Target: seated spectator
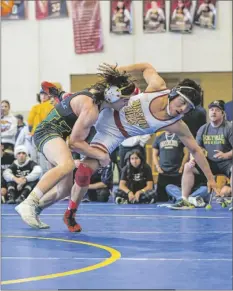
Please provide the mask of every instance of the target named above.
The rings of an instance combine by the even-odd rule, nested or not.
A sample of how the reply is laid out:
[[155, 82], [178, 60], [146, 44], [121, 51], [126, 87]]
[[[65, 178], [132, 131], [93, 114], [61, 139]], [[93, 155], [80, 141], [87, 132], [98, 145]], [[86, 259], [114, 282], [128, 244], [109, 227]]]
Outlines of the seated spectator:
[[152, 150], [153, 162], [158, 172], [157, 191], [157, 201], [168, 201], [168, 196], [165, 188], [168, 184], [172, 184], [177, 186], [181, 186], [181, 178], [183, 170], [184, 165], [188, 160], [188, 151], [183, 144], [179, 139], [177, 135], [169, 133], [168, 131], [164, 132], [155, 139]]
[[149, 165], [145, 162], [144, 157], [141, 152], [142, 151], [136, 150], [132, 150], [129, 155], [126, 166], [122, 170], [119, 188], [115, 193], [115, 201], [117, 204], [134, 203], [155, 203], [155, 196], [156, 192], [154, 189], [154, 184], [153, 180], [152, 171]]
[[38, 165], [28, 157], [28, 152], [25, 146], [19, 146], [15, 148], [15, 156], [16, 160], [3, 172], [3, 176], [7, 183], [8, 199], [7, 203], [10, 204], [21, 203], [29, 194], [38, 182], [39, 178], [41, 177], [42, 171], [41, 167]]
[[89, 187], [87, 192], [84, 197], [83, 202], [95, 201], [96, 202], [108, 202], [109, 198], [113, 185], [113, 177], [112, 164], [110, 163], [107, 167], [101, 168], [100, 168], [92, 175]]
[[4, 146], [4, 151], [11, 151], [12, 153], [14, 152], [15, 138], [17, 131], [17, 120], [14, 116], [14, 115], [10, 113], [10, 105], [9, 101], [5, 100], [2, 100], [1, 103], [1, 142]]
[[[232, 172], [233, 140], [232, 125], [229, 121], [225, 120], [224, 101], [218, 100], [209, 104], [209, 116], [210, 122], [202, 126], [198, 131], [196, 139], [198, 144], [207, 152], [207, 159], [209, 163], [213, 175], [224, 175], [232, 181]], [[196, 175], [204, 175], [200, 168], [196, 164], [194, 160], [195, 165], [193, 167], [189, 167], [189, 164], [185, 165], [184, 172], [182, 179], [182, 199], [177, 203], [176, 207], [180, 207], [180, 209], [189, 207], [193, 206], [188, 202], [188, 198], [191, 192], [192, 188], [194, 184]]]
[[4, 150], [4, 146], [5, 145], [1, 144], [1, 199], [2, 203], [5, 203], [7, 198], [7, 184], [4, 178], [3, 177], [3, 171], [9, 167], [14, 161], [14, 155], [11, 153], [5, 152]]

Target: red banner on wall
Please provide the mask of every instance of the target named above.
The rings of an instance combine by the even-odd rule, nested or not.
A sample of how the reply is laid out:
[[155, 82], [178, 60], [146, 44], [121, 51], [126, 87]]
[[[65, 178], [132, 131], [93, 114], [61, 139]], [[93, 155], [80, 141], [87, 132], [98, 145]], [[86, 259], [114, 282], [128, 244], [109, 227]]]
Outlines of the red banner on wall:
[[12, 10], [8, 15], [2, 16], [1, 17], [2, 20], [20, 20], [27, 19], [28, 11], [27, 1], [23, 0], [15, 0], [13, 5]]
[[203, 28], [215, 29], [216, 27], [216, 4], [217, 0], [197, 0], [197, 2], [194, 20], [194, 24], [199, 26]]
[[111, 20], [110, 27], [110, 31], [114, 33], [118, 33], [122, 34], [128, 33], [132, 33], [132, 1], [130, 0], [111, 0], [110, 5], [110, 16]]
[[75, 53], [80, 54], [98, 52], [103, 51], [103, 38], [101, 25], [100, 6], [100, 2], [97, 0], [81, 0], [77, 1], [72, 1], [72, 9], [73, 29], [74, 37]]
[[36, 0], [35, 3], [36, 15], [36, 19], [38, 20], [55, 18], [59, 18], [68, 17], [68, 11], [67, 4], [66, 0]]
[[181, 33], [185, 32], [187, 33], [192, 31], [192, 23], [193, 15], [191, 14], [193, 2], [192, 0], [171, 0], [170, 7], [170, 27], [169, 25], [170, 31], [178, 32], [182, 32]]
[[151, 0], [144, 0], [143, 3], [143, 28], [144, 32], [154, 33], [161, 32], [165, 32], [166, 30], [166, 26], [165, 5], [165, 0], [159, 0], [155, 1]]

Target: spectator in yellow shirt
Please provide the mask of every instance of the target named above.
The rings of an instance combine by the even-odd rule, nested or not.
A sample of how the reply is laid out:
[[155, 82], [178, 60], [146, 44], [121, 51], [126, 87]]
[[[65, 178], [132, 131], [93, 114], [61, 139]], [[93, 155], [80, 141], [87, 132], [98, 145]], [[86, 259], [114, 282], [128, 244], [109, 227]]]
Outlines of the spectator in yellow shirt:
[[29, 113], [28, 120], [29, 129], [32, 135], [33, 135], [36, 128], [47, 116], [49, 112], [53, 109], [53, 106], [50, 102], [49, 94], [48, 96], [47, 93], [42, 90], [41, 89], [38, 95], [37, 94], [37, 99], [39, 103], [39, 104], [34, 105], [31, 109]]

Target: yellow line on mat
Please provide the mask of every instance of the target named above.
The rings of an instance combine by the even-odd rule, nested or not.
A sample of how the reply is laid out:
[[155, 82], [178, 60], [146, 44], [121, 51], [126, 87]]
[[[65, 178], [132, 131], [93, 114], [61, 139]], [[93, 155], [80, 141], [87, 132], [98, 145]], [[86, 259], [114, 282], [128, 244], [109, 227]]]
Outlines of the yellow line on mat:
[[109, 252], [111, 256], [110, 257], [105, 259], [101, 262], [87, 267], [76, 269], [64, 272], [55, 273], [46, 275], [31, 277], [19, 279], [3, 281], [2, 280], [1, 285], [6, 285], [10, 284], [23, 283], [27, 282], [43, 280], [47, 279], [51, 279], [68, 276], [90, 271], [98, 269], [104, 267], [113, 263], [119, 259], [120, 259], [121, 255], [121, 253], [115, 249], [114, 249], [110, 247], [98, 244], [88, 242], [72, 240], [65, 240], [67, 239], [54, 238], [37, 237], [29, 236], [20, 236], [8, 235], [6, 236], [1, 236], [4, 237], [10, 238], [35, 239], [42, 240], [57, 241], [69, 243], [80, 244], [94, 247], [105, 250], [105, 251]]

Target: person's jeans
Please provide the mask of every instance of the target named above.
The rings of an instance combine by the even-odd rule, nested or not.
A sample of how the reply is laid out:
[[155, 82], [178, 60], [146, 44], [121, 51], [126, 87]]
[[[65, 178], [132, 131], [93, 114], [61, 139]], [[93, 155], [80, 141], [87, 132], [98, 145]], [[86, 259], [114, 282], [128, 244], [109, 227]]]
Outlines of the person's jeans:
[[[165, 187], [167, 188], [165, 188], [168, 195], [172, 200], [178, 200], [182, 198], [182, 195], [181, 188], [175, 185], [170, 184]], [[210, 202], [209, 201], [210, 195], [208, 192], [208, 190], [207, 186], [200, 186], [197, 190], [193, 191], [190, 196], [192, 197], [201, 196], [206, 203]]]

